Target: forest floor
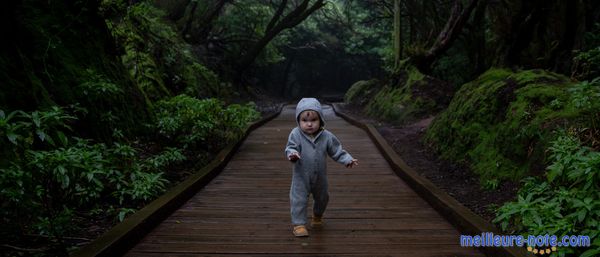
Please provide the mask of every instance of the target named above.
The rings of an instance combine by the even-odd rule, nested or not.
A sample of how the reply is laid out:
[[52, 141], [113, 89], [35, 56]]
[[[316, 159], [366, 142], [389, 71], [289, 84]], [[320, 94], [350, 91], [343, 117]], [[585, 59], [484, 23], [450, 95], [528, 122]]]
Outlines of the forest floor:
[[494, 190], [484, 190], [480, 185], [478, 176], [474, 174], [466, 167], [438, 157], [434, 150], [423, 142], [423, 137], [428, 126], [433, 121], [434, 117], [424, 118], [402, 126], [395, 126], [388, 123], [371, 118], [366, 115], [358, 108], [352, 105], [340, 104], [340, 111], [364, 123], [372, 124], [407, 164], [420, 174], [468, 208], [489, 222], [495, 218], [495, 209], [504, 203], [515, 199], [519, 184], [512, 182], [503, 182]]

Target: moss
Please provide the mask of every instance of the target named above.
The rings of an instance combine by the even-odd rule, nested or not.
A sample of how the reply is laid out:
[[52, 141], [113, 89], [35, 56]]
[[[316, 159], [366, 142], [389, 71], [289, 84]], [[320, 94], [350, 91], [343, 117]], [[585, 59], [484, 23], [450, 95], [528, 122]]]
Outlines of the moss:
[[376, 94], [380, 87], [380, 82], [376, 79], [369, 80], [364, 80], [354, 83], [346, 93], [344, 97], [344, 102], [351, 104], [356, 104], [360, 106], [363, 106]]
[[354, 84], [347, 92], [345, 98], [346, 102], [359, 105], [364, 107], [364, 111], [370, 115], [394, 123], [399, 124], [437, 112], [447, 105], [451, 96], [448, 95], [448, 84], [420, 73], [416, 67], [404, 64], [403, 68], [396, 72], [395, 78], [386, 85], [380, 87], [378, 81], [373, 80], [367, 81], [360, 81]]
[[408, 77], [405, 83], [406, 85], [410, 86], [414, 84], [419, 81], [421, 81], [425, 79], [425, 75], [420, 72], [416, 67], [412, 66], [408, 66], [405, 70], [408, 75]]
[[401, 120], [408, 111], [407, 106], [402, 103], [404, 103], [411, 98], [408, 94], [403, 94], [402, 89], [394, 88], [389, 86], [385, 86], [384, 88], [380, 90], [368, 104], [365, 109], [368, 114], [372, 116], [382, 118], [388, 120]]
[[566, 77], [542, 70], [529, 70], [514, 72], [503, 69], [490, 69], [475, 80], [464, 85], [457, 93], [447, 109], [437, 117], [427, 131], [426, 140], [438, 150], [444, 158], [466, 163], [480, 176], [484, 185], [494, 185], [493, 181], [504, 180], [517, 180], [536, 171], [532, 169], [545, 162], [545, 151], [549, 142], [555, 139], [554, 131], [559, 127], [584, 126], [581, 117], [586, 115], [581, 108], [577, 108], [572, 104], [574, 96], [568, 92], [577, 85]]
[[149, 104], [169, 96], [183, 93], [200, 98], [213, 97], [225, 97], [230, 93], [227, 87], [222, 86], [218, 76], [199, 62], [192, 54], [192, 48], [180, 38], [174, 26], [165, 19], [165, 13], [149, 4], [142, 2], [129, 8], [126, 16], [113, 22], [109, 22], [113, 34], [123, 49], [122, 61], [129, 71], [131, 76]]

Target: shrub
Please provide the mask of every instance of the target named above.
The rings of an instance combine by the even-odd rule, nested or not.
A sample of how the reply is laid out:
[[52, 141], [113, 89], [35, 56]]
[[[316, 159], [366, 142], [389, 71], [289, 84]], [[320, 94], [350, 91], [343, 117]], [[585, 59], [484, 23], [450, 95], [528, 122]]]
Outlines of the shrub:
[[167, 100], [159, 101], [156, 105], [156, 118], [157, 122], [156, 127], [158, 134], [173, 144], [181, 146], [186, 149], [191, 149], [200, 148], [211, 152], [215, 152], [229, 142], [238, 138], [242, 135], [249, 122], [259, 117], [259, 113], [255, 109], [252, 103], [244, 106], [236, 104], [225, 107], [223, 102], [217, 99], [205, 99], [201, 100], [185, 95], [180, 95]]
[[[576, 136], [562, 131], [549, 148], [551, 164], [547, 168], [546, 179], [530, 178], [525, 179], [525, 183], [518, 193], [518, 201], [506, 203], [498, 210], [498, 214], [494, 222], [500, 223], [503, 230], [534, 235], [588, 235], [592, 241], [598, 241], [600, 233], [600, 194], [600, 153], [590, 148], [582, 146]], [[582, 249], [562, 247], [554, 255], [563, 256], [583, 253]], [[600, 253], [600, 245], [597, 244], [586, 252], [590, 256]]]
[[164, 179], [160, 170], [171, 163], [183, 160], [183, 156], [179, 150], [168, 148], [162, 153], [146, 159], [140, 159], [135, 149], [128, 144], [114, 143], [111, 148], [102, 143], [94, 143], [90, 140], [67, 136], [64, 132], [71, 129], [66, 123], [75, 120], [75, 117], [65, 113], [61, 107], [53, 107], [47, 111], [35, 111], [30, 113], [15, 111], [7, 115], [0, 109], [0, 139], [3, 154], [7, 157], [0, 164], [0, 216], [9, 226], [8, 230], [17, 232], [10, 236], [29, 234], [39, 234], [49, 236], [61, 244], [60, 238], [72, 231], [76, 224], [72, 222], [74, 216], [82, 211], [98, 208], [97, 204], [100, 200], [110, 203], [138, 207], [164, 192], [168, 181]]
[[587, 51], [578, 52], [573, 59], [574, 64], [572, 70], [572, 76], [579, 79], [583, 80], [587, 80], [599, 77], [600, 75], [600, 46], [596, 47]]

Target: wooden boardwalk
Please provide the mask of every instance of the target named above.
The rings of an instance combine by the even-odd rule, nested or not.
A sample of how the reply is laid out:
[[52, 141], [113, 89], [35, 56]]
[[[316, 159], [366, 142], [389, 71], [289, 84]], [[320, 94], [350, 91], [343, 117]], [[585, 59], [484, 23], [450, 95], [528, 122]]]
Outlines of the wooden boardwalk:
[[294, 120], [294, 105], [285, 107], [278, 117], [252, 132], [222, 172], [185, 204], [140, 241], [126, 256], [232, 256], [241, 255], [264, 256], [432, 256], [485, 256], [474, 248], [463, 248], [459, 246], [459, 232], [432, 208], [395, 174], [365, 132], [336, 116], [330, 106], [324, 106], [326, 125], [340, 140], [345, 148], [361, 163], [358, 167], [348, 169], [328, 159], [330, 202], [324, 217], [325, 226], [318, 230], [309, 229], [310, 238], [295, 238], [291, 232], [289, 205], [289, 190], [291, 178], [291, 165], [285, 158], [283, 151], [289, 132], [296, 124]]

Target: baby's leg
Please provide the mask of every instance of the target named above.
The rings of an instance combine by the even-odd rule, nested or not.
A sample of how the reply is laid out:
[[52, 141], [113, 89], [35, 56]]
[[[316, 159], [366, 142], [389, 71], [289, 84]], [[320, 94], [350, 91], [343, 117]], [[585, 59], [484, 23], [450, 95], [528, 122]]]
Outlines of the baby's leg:
[[311, 188], [314, 200], [313, 211], [313, 216], [321, 217], [325, 211], [329, 200], [328, 187], [328, 183], [327, 178], [325, 174], [318, 176]]
[[291, 186], [290, 191], [291, 216], [293, 225], [303, 225], [307, 224], [307, 208], [310, 185], [309, 186], [308, 178], [303, 177], [295, 172], [294, 173]]

